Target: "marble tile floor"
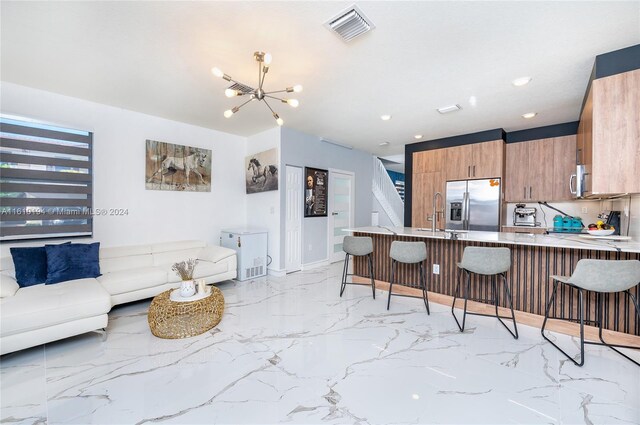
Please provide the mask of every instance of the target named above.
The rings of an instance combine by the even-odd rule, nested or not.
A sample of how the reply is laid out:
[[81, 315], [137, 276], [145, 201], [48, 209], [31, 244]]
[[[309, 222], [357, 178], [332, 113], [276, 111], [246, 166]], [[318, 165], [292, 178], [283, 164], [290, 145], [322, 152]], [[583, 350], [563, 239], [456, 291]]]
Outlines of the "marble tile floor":
[[[146, 319], [149, 300], [118, 307], [111, 312], [106, 340], [96, 332], [3, 356], [0, 360], [0, 422], [15, 424], [89, 424], [205, 423], [210, 424], [518, 424], [640, 424], [640, 368], [602, 347], [588, 346], [586, 366], [577, 368], [541, 338], [538, 329], [520, 325], [520, 340], [514, 340], [494, 318], [470, 316], [466, 332], [459, 333], [448, 307], [432, 303], [432, 314], [427, 316], [421, 300], [396, 297], [385, 311], [386, 293], [379, 290], [374, 301], [368, 287], [348, 286], [342, 299], [338, 296], [341, 263], [329, 267], [250, 282], [226, 282], [219, 285], [226, 299], [226, 311], [220, 326], [205, 334], [184, 340], [162, 340], [151, 336]], [[557, 334], [560, 343], [577, 350], [576, 339]]]

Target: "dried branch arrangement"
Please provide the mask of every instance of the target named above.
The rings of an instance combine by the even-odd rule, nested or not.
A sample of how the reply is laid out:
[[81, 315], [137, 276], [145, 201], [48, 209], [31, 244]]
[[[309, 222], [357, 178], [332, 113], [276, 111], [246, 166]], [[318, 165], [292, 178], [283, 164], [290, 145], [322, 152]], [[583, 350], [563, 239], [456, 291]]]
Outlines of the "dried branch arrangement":
[[181, 280], [185, 281], [192, 280], [195, 267], [197, 263], [197, 259], [191, 258], [187, 260], [173, 264], [172, 270], [177, 273]]

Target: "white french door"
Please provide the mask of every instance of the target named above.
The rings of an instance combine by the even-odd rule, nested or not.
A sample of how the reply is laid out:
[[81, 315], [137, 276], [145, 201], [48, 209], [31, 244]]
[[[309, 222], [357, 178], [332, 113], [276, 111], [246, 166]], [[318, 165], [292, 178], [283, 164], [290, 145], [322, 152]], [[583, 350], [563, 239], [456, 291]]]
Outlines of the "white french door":
[[286, 165], [286, 204], [285, 233], [285, 271], [289, 273], [301, 270], [302, 262], [301, 258], [302, 250], [302, 223], [303, 201], [302, 197], [303, 187], [302, 179], [303, 173], [302, 168]]
[[342, 229], [353, 227], [354, 219], [354, 187], [355, 177], [353, 173], [335, 170], [329, 170], [329, 189], [328, 204], [329, 208], [328, 221], [328, 256], [330, 263], [344, 260], [343, 244], [344, 236], [350, 234]]

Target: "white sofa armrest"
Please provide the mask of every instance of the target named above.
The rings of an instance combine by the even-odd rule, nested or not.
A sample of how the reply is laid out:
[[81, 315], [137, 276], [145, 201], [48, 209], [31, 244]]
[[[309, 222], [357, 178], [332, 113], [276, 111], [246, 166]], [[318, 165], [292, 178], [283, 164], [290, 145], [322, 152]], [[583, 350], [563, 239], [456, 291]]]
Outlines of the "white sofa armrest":
[[237, 255], [234, 250], [228, 248], [217, 246], [207, 246], [202, 248], [198, 256], [198, 260], [203, 260], [213, 262], [215, 263], [226, 258]]
[[0, 298], [3, 298], [13, 296], [18, 290], [20, 288], [15, 279], [11, 276], [3, 272], [0, 276]]

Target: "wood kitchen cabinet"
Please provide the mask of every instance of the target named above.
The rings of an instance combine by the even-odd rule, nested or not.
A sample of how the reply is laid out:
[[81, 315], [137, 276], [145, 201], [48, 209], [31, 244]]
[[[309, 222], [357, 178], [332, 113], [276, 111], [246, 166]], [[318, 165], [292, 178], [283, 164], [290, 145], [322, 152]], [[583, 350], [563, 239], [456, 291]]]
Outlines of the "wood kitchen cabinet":
[[640, 193], [640, 70], [635, 70], [593, 80], [581, 117], [578, 132], [577, 156], [581, 164], [585, 164], [588, 173], [585, 184], [587, 196], [599, 196], [626, 193]]
[[434, 149], [436, 150], [431, 150], [413, 153], [413, 173], [438, 172], [442, 170], [445, 157], [445, 149]]
[[570, 175], [575, 172], [575, 136], [565, 136], [545, 139], [507, 144], [506, 149], [505, 196], [505, 202], [521, 202], [554, 201], [570, 199], [569, 182]]
[[504, 201], [509, 202], [526, 202], [551, 200], [553, 196], [553, 139], [548, 139], [506, 144], [506, 169], [504, 181]]
[[575, 196], [571, 193], [569, 184], [571, 175], [576, 173], [576, 147], [577, 135], [570, 135], [561, 137], [554, 138], [553, 155], [553, 188], [552, 192], [553, 196], [550, 200], [557, 201], [573, 200]]
[[[445, 185], [444, 174], [439, 171], [434, 172], [418, 173], [413, 173], [412, 206], [412, 226], [417, 227], [432, 228], [432, 222], [426, 217], [431, 217], [433, 213], [433, 197], [436, 192], [440, 192], [444, 197]], [[444, 219], [443, 214], [438, 214], [437, 228], [444, 228]], [[444, 209], [444, 201], [441, 205], [439, 200], [438, 209]]]
[[449, 148], [445, 149], [446, 153], [446, 159], [445, 164], [447, 181], [472, 179], [491, 178], [501, 178], [503, 173], [504, 153], [504, 140], [497, 140], [495, 141], [485, 142]]

